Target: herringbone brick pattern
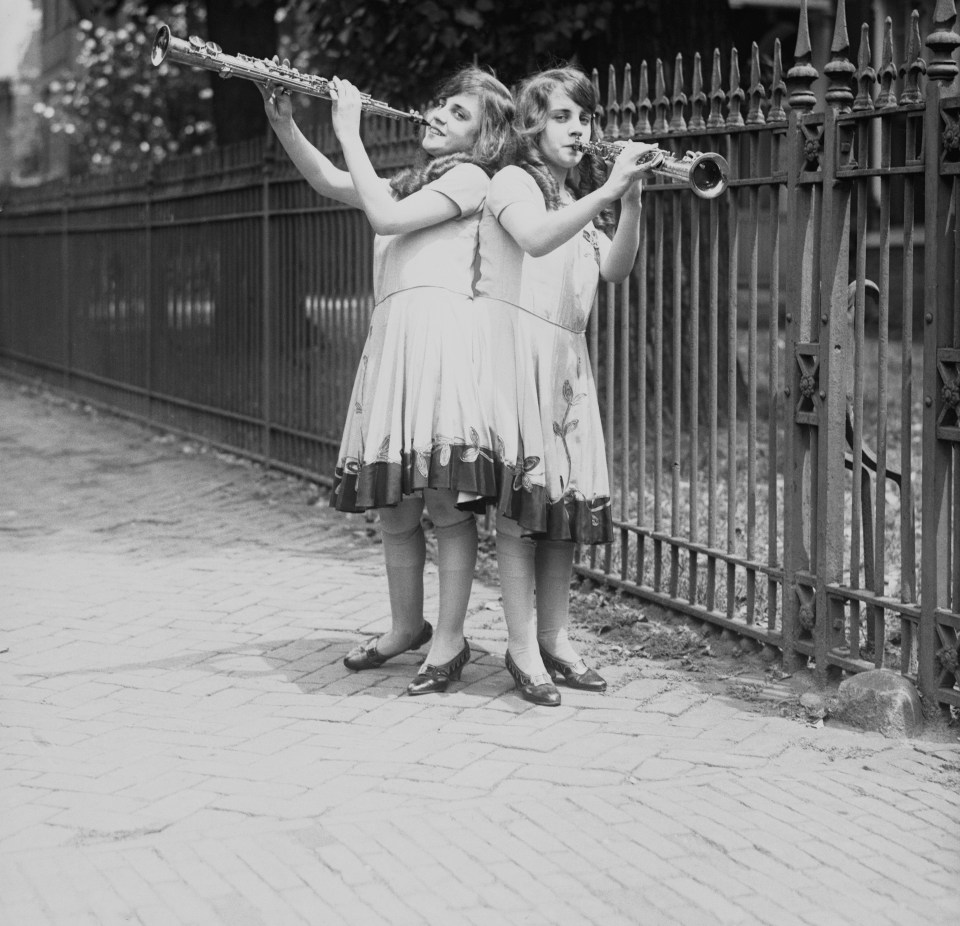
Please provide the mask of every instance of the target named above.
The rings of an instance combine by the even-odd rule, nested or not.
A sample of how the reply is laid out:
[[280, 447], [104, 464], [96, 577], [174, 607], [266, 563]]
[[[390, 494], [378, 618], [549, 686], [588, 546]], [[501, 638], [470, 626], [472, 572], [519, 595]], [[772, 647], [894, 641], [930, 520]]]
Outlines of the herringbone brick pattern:
[[[110, 417], [89, 413], [0, 379], [0, 710], [0, 922], [12, 926], [375, 924], [644, 924], [768, 924], [772, 926], [917, 926], [955, 918], [960, 869], [960, 747], [933, 741], [895, 741], [829, 725], [822, 730], [749, 712], [735, 702], [703, 693], [678, 674], [655, 667], [632, 681], [606, 666], [612, 689], [604, 697], [564, 690], [559, 710], [535, 709], [516, 697], [502, 663], [505, 635], [494, 586], [476, 585], [467, 629], [476, 655], [461, 684], [443, 696], [409, 699], [402, 694], [418, 660], [408, 653], [374, 672], [351, 674], [340, 663], [346, 649], [389, 623], [384, 570], [366, 519], [307, 504], [303, 492], [282, 477]], [[429, 570], [427, 608], [436, 609], [436, 573]]]

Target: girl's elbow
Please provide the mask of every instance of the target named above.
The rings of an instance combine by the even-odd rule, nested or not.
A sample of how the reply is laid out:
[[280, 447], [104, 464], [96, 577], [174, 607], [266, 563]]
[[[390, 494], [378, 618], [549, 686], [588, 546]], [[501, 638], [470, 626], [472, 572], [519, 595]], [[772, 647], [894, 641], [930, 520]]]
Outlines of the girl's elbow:
[[529, 240], [517, 242], [526, 254], [534, 258], [542, 257], [550, 253], [554, 249], [544, 243], [528, 239]]
[[399, 234], [406, 230], [400, 224], [394, 220], [378, 218], [379, 219], [369, 218], [370, 224], [375, 234], [381, 236], [389, 236]]
[[618, 267], [616, 268], [602, 270], [600, 275], [604, 282], [615, 284], [621, 284], [629, 275], [631, 267], [622, 268]]

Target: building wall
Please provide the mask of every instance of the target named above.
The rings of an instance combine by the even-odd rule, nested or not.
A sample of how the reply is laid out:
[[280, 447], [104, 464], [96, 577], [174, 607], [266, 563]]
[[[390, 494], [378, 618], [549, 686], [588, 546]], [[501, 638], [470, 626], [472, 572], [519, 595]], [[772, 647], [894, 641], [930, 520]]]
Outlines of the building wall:
[[[77, 52], [76, 31], [78, 16], [69, 0], [41, 0], [42, 20], [40, 55], [40, 87], [46, 87], [52, 80], [71, 73]], [[61, 134], [54, 134], [44, 127], [40, 170], [47, 180], [67, 175], [69, 162], [68, 140]]]

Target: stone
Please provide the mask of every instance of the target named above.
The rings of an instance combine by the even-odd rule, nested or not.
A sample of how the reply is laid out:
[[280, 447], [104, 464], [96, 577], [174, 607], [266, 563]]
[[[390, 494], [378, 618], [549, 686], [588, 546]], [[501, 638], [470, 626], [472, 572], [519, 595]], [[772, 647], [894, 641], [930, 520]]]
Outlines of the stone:
[[776, 647], [769, 644], [764, 644], [760, 651], [759, 656], [762, 661], [766, 663], [772, 663], [781, 658], [781, 651]]
[[805, 692], [799, 697], [799, 702], [808, 717], [813, 720], [823, 719], [827, 715], [828, 711], [825, 700], [821, 695], [811, 692]]
[[913, 684], [898, 673], [885, 669], [874, 669], [860, 673], [841, 682], [838, 689], [836, 709], [831, 713], [837, 719], [861, 728], [878, 732], [889, 737], [910, 737], [920, 734], [923, 724], [923, 714], [921, 701]]

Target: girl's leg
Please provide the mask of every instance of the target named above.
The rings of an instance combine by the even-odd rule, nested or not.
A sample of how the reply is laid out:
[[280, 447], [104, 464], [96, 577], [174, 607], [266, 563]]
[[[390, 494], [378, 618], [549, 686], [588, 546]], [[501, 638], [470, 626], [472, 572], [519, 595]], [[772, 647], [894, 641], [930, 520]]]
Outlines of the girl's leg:
[[570, 586], [573, 568], [574, 544], [568, 541], [542, 541], [537, 544], [535, 561], [537, 626], [537, 635], [539, 643], [548, 654], [564, 662], [579, 663], [580, 657], [569, 641], [567, 630], [569, 622]]
[[537, 620], [534, 602], [535, 586], [535, 549], [540, 545], [529, 538], [522, 537], [518, 523], [498, 514], [496, 529], [496, 545], [498, 568], [508, 634], [508, 651], [518, 669], [525, 675], [530, 676], [538, 683], [548, 681], [549, 677], [539, 654], [537, 638]]
[[596, 671], [588, 668], [569, 640], [568, 635], [570, 592], [569, 586], [572, 575], [574, 544], [568, 541], [545, 541], [538, 544], [536, 554], [537, 614], [538, 638], [543, 660], [550, 671], [563, 677], [567, 686], [588, 691], [599, 692], [606, 690], [608, 684]]
[[439, 610], [437, 627], [425, 665], [440, 666], [455, 658], [465, 648], [464, 625], [476, 566], [478, 539], [475, 514], [456, 509], [457, 492], [429, 489], [424, 491], [427, 510], [435, 526], [438, 550], [439, 594]]
[[425, 562], [425, 539], [420, 519], [423, 508], [423, 498], [419, 494], [405, 497], [396, 507], [379, 509], [381, 533], [387, 574], [392, 620], [392, 628], [377, 641], [377, 651], [383, 656], [396, 655], [408, 649], [424, 628], [423, 607], [423, 574]]

